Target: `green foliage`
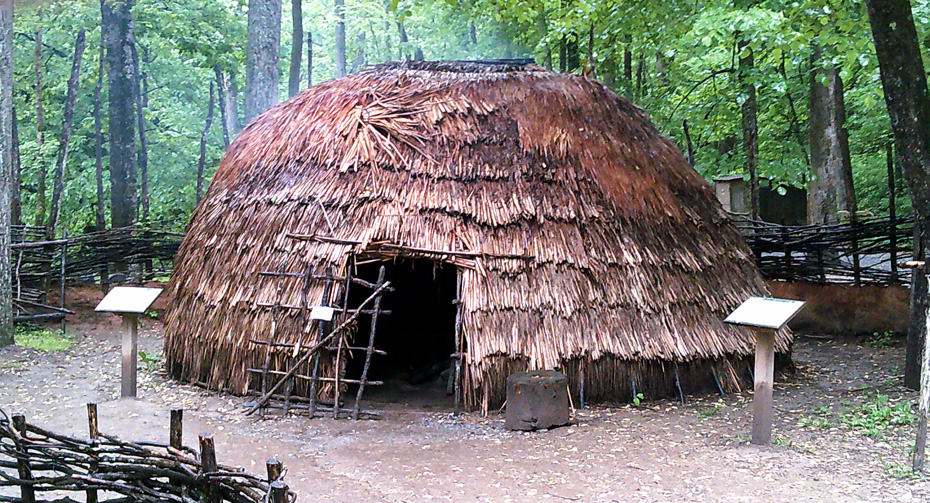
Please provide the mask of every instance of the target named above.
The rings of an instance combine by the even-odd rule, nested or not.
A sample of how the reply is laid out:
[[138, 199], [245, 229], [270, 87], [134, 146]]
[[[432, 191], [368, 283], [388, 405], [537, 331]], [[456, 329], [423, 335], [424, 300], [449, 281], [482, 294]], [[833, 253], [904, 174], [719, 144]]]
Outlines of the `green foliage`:
[[40, 351], [51, 352], [55, 352], [67, 350], [73, 345], [74, 339], [72, 335], [31, 325], [21, 324], [16, 326], [14, 337], [16, 345]]
[[873, 333], [869, 340], [869, 346], [873, 348], [889, 348], [894, 346], [893, 333], [889, 331], [883, 332], [873, 332]]
[[908, 402], [902, 402], [895, 404], [889, 403], [889, 396], [878, 393], [869, 399], [858, 405], [842, 416], [843, 422], [866, 436], [874, 438], [880, 438], [884, 436], [886, 431], [894, 427], [910, 425], [916, 421], [917, 416], [912, 410], [912, 404]]
[[705, 407], [698, 409], [698, 414], [703, 417], [708, 418], [714, 416], [718, 414], [720, 410], [722, 410], [723, 406], [719, 404], [716, 404], [711, 407]]
[[818, 428], [829, 428], [833, 426], [834, 422], [832, 419], [832, 412], [831, 408], [825, 405], [815, 407], [812, 411], [814, 415], [803, 416], [799, 421], [800, 426], [808, 426]]
[[634, 407], [639, 407], [642, 402], [645, 398], [643, 393], [637, 393], [633, 396], [633, 400], [632, 400]]
[[893, 478], [905, 480], [921, 480], [927, 477], [923, 473], [916, 471], [908, 464], [892, 462], [887, 462], [880, 458], [883, 469], [887, 475]]
[[139, 353], [140, 367], [149, 372], [153, 372], [159, 369], [163, 361], [163, 355], [158, 353], [150, 353], [140, 350]]

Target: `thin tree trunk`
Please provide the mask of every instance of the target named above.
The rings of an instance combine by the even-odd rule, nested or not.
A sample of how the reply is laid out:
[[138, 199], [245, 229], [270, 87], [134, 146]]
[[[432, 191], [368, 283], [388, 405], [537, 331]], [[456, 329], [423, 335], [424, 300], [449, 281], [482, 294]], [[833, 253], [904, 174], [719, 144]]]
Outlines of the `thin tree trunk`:
[[589, 24], [588, 42], [587, 46], [588, 51], [587, 55], [588, 61], [588, 66], [587, 73], [590, 77], [595, 78], [596, 74], [596, 64], [594, 58], [594, 24]]
[[54, 238], [57, 225], [60, 220], [61, 210], [61, 203], [64, 187], [64, 174], [68, 156], [69, 144], [72, 129], [74, 108], [80, 80], [80, 71], [85, 45], [85, 30], [80, 28], [76, 40], [71, 73], [68, 81], [61, 135], [55, 172], [53, 193], [46, 232], [48, 239]]
[[313, 46], [312, 48], [313, 41], [312, 32], [307, 30], [307, 38], [306, 42], [307, 48], [307, 88], [312, 87], [313, 83]]
[[22, 221], [21, 168], [19, 146], [18, 123], [15, 108], [11, 109], [12, 121], [12, 142], [10, 146], [12, 175], [11, 202], [11, 217], [12, 225], [22, 225]]
[[358, 51], [351, 67], [351, 72], [356, 72], [364, 68], [366, 60], [365, 50], [366, 48], [366, 35], [364, 31], [359, 33], [356, 40], [356, 44]]
[[409, 41], [405, 26], [403, 22], [397, 19], [396, 23], [398, 30], [399, 41], [400, 41], [399, 47], [398, 58], [402, 60], [411, 60], [408, 50], [408, 45]]
[[756, 89], [754, 84], [748, 80], [748, 74], [754, 66], [754, 59], [753, 54], [747, 43], [738, 36], [738, 53], [742, 55], [745, 49], [749, 53], [739, 58], [739, 79], [746, 98], [741, 107], [741, 126], [743, 138], [743, 150], [745, 155], [744, 172], [748, 173], [750, 178], [750, 199], [751, 217], [754, 221], [759, 219], [759, 183], [756, 170], [756, 158], [758, 150]]
[[[805, 163], [808, 167], [811, 163], [808, 153], [807, 145], [802, 135], [801, 128], [794, 99], [787, 85], [786, 86], [785, 94], [789, 105], [790, 120], [789, 131], [796, 139], [803, 155]], [[783, 55], [779, 65], [779, 71], [786, 83], [789, 81], [786, 70], [785, 63], [785, 56]]]
[[239, 131], [238, 112], [238, 95], [234, 79], [232, 74], [221, 71], [217, 64], [214, 68], [216, 76], [217, 94], [219, 100], [219, 104], [224, 140], [224, 146], [228, 147], [231, 140]]
[[210, 128], [212, 124], [214, 113], [214, 85], [211, 81], [209, 95], [208, 110], [204, 129], [202, 132], [200, 140], [200, 154], [198, 162], [196, 194], [196, 202], [199, 203], [202, 198], [203, 192], [204, 170], [206, 158], [206, 147]]
[[301, 60], [303, 45], [302, 6], [302, 0], [292, 0], [292, 22], [293, 28], [289, 78], [289, 96], [295, 96], [300, 90]]
[[280, 78], [279, 61], [282, 4], [280, 0], [250, 0], [248, 14], [248, 37], [246, 51], [246, 80], [245, 119], [247, 123], [279, 102], [279, 82]]
[[147, 144], [145, 131], [144, 110], [143, 96], [141, 90], [141, 78], [142, 70], [135, 43], [133, 42], [130, 46], [133, 66], [132, 79], [132, 85], [135, 101], [136, 123], [139, 141], [137, 147], [138, 147], [137, 158], [141, 184], [140, 189], [140, 202], [143, 221], [148, 221], [150, 208], [149, 199], [147, 153]]
[[[845, 110], [843, 92], [843, 84], [837, 68], [832, 67], [819, 71], [821, 49], [815, 45], [812, 50], [810, 84], [810, 143], [812, 176], [809, 184], [808, 201], [809, 222], [817, 224], [834, 223], [839, 221], [838, 212], [845, 211], [854, 214], [856, 210], [856, 201], [854, 192], [847, 130], [845, 126]], [[825, 73], [826, 85], [821, 84], [817, 76]]]
[[111, 211], [111, 227], [116, 228], [129, 226], [135, 222], [137, 214], [137, 205], [135, 161], [135, 133], [134, 120], [132, 36], [133, 20], [131, 10], [135, 0], [101, 0], [102, 26], [107, 55], [109, 156]]
[[630, 49], [629, 45], [627, 45], [624, 50], [623, 59], [623, 73], [624, 79], [626, 83], [628, 89], [633, 80], [632, 65], [632, 52]]
[[645, 59], [645, 53], [640, 53], [639, 58], [637, 63], [636, 76], [636, 84], [635, 86], [636, 94], [639, 98], [644, 92], [644, 87]]
[[105, 60], [104, 41], [101, 40], [99, 51], [99, 60], [98, 75], [94, 93], [94, 106], [93, 110], [94, 122], [95, 148], [96, 207], [95, 216], [96, 232], [102, 232], [106, 227], [105, 219], [106, 211], [106, 207], [103, 182], [103, 144], [104, 140], [102, 131], [101, 108], [101, 98], [103, 83], [105, 72]]
[[686, 140], [687, 154], [687, 158], [690, 165], [693, 169], [695, 166], [695, 153], [691, 136], [687, 120], [683, 120], [683, 130]]
[[334, 64], [335, 72], [335, 78], [339, 78], [346, 75], [347, 56], [346, 55], [346, 31], [344, 5], [344, 0], [334, 0], [334, 11], [336, 19], [335, 30]]
[[43, 79], [42, 32], [41, 28], [35, 33], [34, 68], [34, 95], [36, 119], [36, 140], [38, 153], [36, 166], [37, 172], [36, 205], [34, 220], [34, 225], [41, 226], [45, 224], [46, 214], [46, 182], [47, 170], [44, 159], [43, 150], [45, 135], [45, 127], [43, 103]]
[[[895, 149], [910, 192], [911, 200], [917, 219], [915, 227], [915, 259], [927, 261], [930, 248], [930, 98], [917, 34], [909, 0], [867, 0], [866, 3], [882, 80], [882, 85], [895, 142]], [[926, 288], [914, 289], [911, 297], [908, 338], [907, 362], [920, 362], [920, 349], [924, 346], [928, 300]], [[908, 365], [905, 369], [905, 387], [918, 388], [920, 381], [920, 366]], [[914, 271], [915, 276], [923, 275], [921, 271]]]
[[0, 347], [12, 345], [14, 341], [14, 329], [12, 319], [12, 290], [11, 231], [11, 178], [12, 148], [13, 140], [12, 133], [13, 39], [13, 1], [1, 1], [0, 6]]

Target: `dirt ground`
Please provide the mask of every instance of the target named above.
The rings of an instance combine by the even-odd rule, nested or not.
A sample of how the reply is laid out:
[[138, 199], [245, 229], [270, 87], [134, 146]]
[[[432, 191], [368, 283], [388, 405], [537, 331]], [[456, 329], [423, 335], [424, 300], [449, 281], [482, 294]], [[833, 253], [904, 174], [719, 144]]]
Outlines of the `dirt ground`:
[[[45, 353], [16, 346], [0, 350], [0, 406], [9, 413], [23, 412], [31, 422], [72, 435], [86, 436], [85, 402], [99, 403], [101, 431], [127, 439], [167, 441], [169, 409], [185, 408], [184, 443], [195, 446], [198, 433], [214, 434], [220, 462], [262, 473], [265, 460], [277, 456], [287, 467], [286, 480], [304, 502], [424, 502], [429, 501], [486, 502], [559, 501], [604, 502], [779, 501], [844, 502], [859, 501], [930, 502], [930, 480], [907, 473], [915, 426], [890, 426], [867, 435], [851, 424], [865, 409], [885, 411], [899, 403], [915, 403], [917, 394], [901, 388], [897, 377], [905, 359], [902, 341], [893, 339], [891, 348], [871, 348], [868, 340], [813, 334], [799, 334], [793, 350], [798, 374], [776, 384], [775, 446], [762, 448], [748, 444], [751, 419], [751, 394], [687, 397], [684, 406], [677, 400], [647, 400], [637, 407], [628, 404], [591, 407], [576, 412], [576, 425], [531, 434], [503, 430], [503, 416], [451, 415], [446, 401], [427, 406], [422, 396], [377, 405], [387, 413], [381, 421], [353, 421], [270, 415], [264, 419], [244, 416], [244, 399], [166, 380], [157, 361], [140, 371], [139, 400], [119, 399], [119, 318], [91, 312], [100, 295], [90, 287], [69, 293], [77, 315], [69, 317], [69, 330], [76, 343], [66, 351]], [[162, 354], [159, 319], [144, 317], [139, 348], [152, 356]]]

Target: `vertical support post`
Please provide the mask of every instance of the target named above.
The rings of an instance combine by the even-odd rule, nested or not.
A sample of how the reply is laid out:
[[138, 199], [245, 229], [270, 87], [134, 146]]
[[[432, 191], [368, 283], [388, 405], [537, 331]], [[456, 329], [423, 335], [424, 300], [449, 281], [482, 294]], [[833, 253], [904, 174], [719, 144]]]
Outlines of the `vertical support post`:
[[[63, 311], [65, 309], [66, 297], [66, 269], [67, 241], [68, 237], [67, 230], [63, 229], [62, 239], [64, 240], [61, 251], [60, 272], [60, 306]], [[60, 333], [64, 335], [66, 328], [66, 318], [63, 312], [62, 314]]]
[[755, 329], [757, 338], [756, 345], [754, 381], [753, 420], [751, 443], [757, 445], [767, 445], [771, 444], [773, 414], [774, 352], [775, 330], [763, 329]]
[[[88, 419], [89, 439], [90, 439], [93, 451], [92, 456], [92, 460], [89, 464], [88, 475], [93, 476], [98, 468], [97, 454], [96, 453], [97, 441], [99, 434], [97, 405], [94, 403], [86, 403]], [[98, 503], [98, 494], [96, 489], [86, 489], [86, 497], [87, 503]]]
[[896, 283], [898, 279], [897, 248], [897, 243], [896, 228], [897, 224], [896, 217], [896, 195], [895, 191], [896, 187], [894, 172], [893, 145], [889, 142], [886, 147], [886, 160], [888, 176], [889, 202], [889, 245], [891, 276], [891, 282]]
[[[374, 301], [373, 306], [368, 344], [366, 350], [366, 358], [360, 380], [352, 415], [353, 420], [358, 420], [363, 393], [368, 381], [367, 377], [374, 351], [375, 338], [378, 320], [380, 312], [382, 295], [379, 293]], [[379, 287], [385, 282], [386, 268], [382, 265], [379, 270], [377, 282], [377, 287]]]
[[461, 372], [461, 366], [463, 355], [463, 339], [462, 328], [464, 316], [462, 294], [463, 289], [462, 280], [463, 273], [461, 268], [457, 268], [456, 307], [456, 315], [454, 333], [455, 354], [453, 356], [455, 365], [454, 376], [454, 414], [457, 415], [461, 413], [462, 405]]
[[181, 450], [183, 441], [182, 439], [183, 419], [183, 409], [171, 409], [170, 415], [169, 446], [174, 449]]
[[[344, 337], [345, 331], [337, 335], [337, 352], [334, 367], [334, 387], [333, 394], [334, 400], [332, 418], [337, 419], [339, 414], [340, 406], [341, 385], [340, 378], [342, 362], [341, 358], [345, 340]], [[343, 309], [344, 307], [343, 316], [348, 317], [349, 294], [352, 276], [352, 269], [354, 262], [351, 256], [347, 261], [346, 268]]]
[[271, 501], [274, 503], [287, 503], [288, 486], [282, 481], [275, 481], [270, 484], [271, 494]]
[[[216, 458], [214, 439], [212, 435], [208, 435], [200, 434], [199, 439], [201, 454], [201, 475], [208, 475], [217, 472], [218, 468]], [[204, 490], [206, 503], [220, 503], [221, 501], [219, 482], [213, 480], [209, 477], [205, 477]]]
[[[308, 414], [310, 418], [314, 417], [316, 413], [319, 375], [320, 351], [316, 351], [312, 358], [312, 378], [310, 382]], [[329, 306], [332, 286], [334, 279], [332, 267], [328, 267], [321, 301], [321, 305], [325, 307]], [[317, 344], [325, 337], [325, 322], [322, 320], [317, 320], [318, 329], [316, 339], [314, 343]], [[308, 283], [311, 276], [311, 270], [308, 265], [307, 276]], [[346, 275], [350, 275], [350, 271], [347, 265]], [[348, 305], [342, 305], [343, 309], [347, 309]], [[310, 288], [308, 284], [305, 288]]]
[[278, 480], [283, 472], [283, 465], [281, 461], [277, 459], [273, 458], [266, 461], [266, 471], [267, 469], [268, 482], [272, 483]]
[[35, 491], [32, 485], [33, 479], [31, 469], [29, 465], [29, 456], [27, 448], [24, 444], [27, 432], [25, 417], [22, 415], [13, 415], [12, 422], [14, 428], [19, 434], [24, 441], [16, 441], [18, 472], [19, 478], [25, 482], [21, 487], [21, 495], [23, 503], [35, 503]]
[[[927, 322], [925, 328], [923, 349], [921, 359], [922, 363], [920, 383], [920, 391], [918, 405], [918, 428], [913, 461], [913, 467], [914, 471], [924, 471], [924, 467], [926, 455], [926, 448], [928, 432], [928, 420], [930, 420], [930, 336], [930, 311], [928, 311]], [[923, 274], [923, 270], [915, 270], [913, 274]]]
[[121, 397], [131, 397], [135, 398], [137, 395], [137, 364], [138, 342], [138, 316], [134, 314], [125, 313], [121, 314], [122, 320], [121, 331], [122, 335], [121, 382]]
[[861, 287], [861, 267], [859, 245], [858, 237], [859, 235], [859, 225], [858, 218], [855, 212], [851, 212], [852, 241], [852, 251], [854, 279], [854, 283], [856, 287]]

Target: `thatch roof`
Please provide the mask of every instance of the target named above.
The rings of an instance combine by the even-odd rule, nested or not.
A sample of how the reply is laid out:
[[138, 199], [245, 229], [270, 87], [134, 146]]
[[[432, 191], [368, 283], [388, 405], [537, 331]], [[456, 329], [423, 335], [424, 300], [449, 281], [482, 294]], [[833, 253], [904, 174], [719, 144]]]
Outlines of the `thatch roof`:
[[[498, 401], [500, 359], [519, 361], [522, 368], [551, 368], [582, 360], [603, 366], [605, 361], [671, 364], [741, 359], [752, 354], [755, 339], [749, 330], [722, 324], [725, 315], [746, 298], [766, 291], [746, 244], [728, 222], [707, 184], [686, 162], [676, 145], [661, 135], [643, 111], [595, 81], [583, 77], [549, 72], [533, 65], [408, 62], [388, 64], [313, 87], [266, 112], [249, 124], [229, 147], [205, 197], [196, 210], [175, 264], [166, 329], [168, 368], [174, 376], [241, 393], [251, 384], [245, 369], [258, 358], [248, 339], [269, 331], [269, 309], [258, 305], [278, 300], [278, 281], [255, 274], [263, 270], [344, 268], [349, 254], [423, 256], [460, 265], [466, 348], [465, 396], [471, 405]], [[382, 243], [414, 248], [479, 252], [481, 257], [390, 251]], [[294, 320], [292, 328], [279, 323], [278, 335], [309, 341], [313, 333]], [[296, 280], [284, 284], [283, 301], [298, 305], [302, 285]], [[362, 243], [353, 245], [324, 240], [288, 240], [288, 233], [333, 237]], [[786, 332], [777, 335], [777, 351], [788, 352], [791, 336]], [[322, 285], [310, 291], [311, 306], [322, 297]], [[610, 390], [610, 381], [586, 385]]]

